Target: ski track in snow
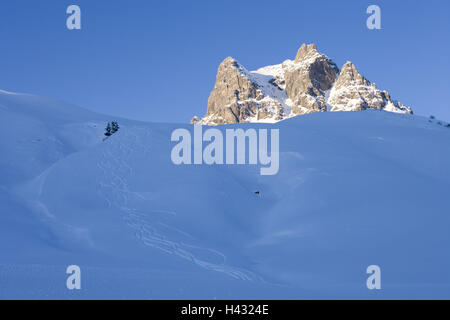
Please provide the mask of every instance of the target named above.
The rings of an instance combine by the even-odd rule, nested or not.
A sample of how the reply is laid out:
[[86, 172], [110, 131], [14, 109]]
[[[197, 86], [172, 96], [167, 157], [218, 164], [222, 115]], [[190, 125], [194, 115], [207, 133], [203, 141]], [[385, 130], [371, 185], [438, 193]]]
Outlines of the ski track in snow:
[[133, 173], [133, 169], [127, 162], [134, 150], [144, 150], [147, 154], [148, 146], [140, 139], [150, 141], [148, 132], [146, 131], [139, 135], [128, 130], [122, 130], [121, 134], [126, 136], [122, 139], [128, 143], [121, 142], [117, 143], [118, 148], [113, 153], [111, 148], [106, 149], [102, 155], [102, 161], [97, 164], [102, 171], [104, 179], [99, 182], [99, 194], [107, 202], [108, 206], [117, 208], [122, 212], [124, 221], [134, 232], [135, 237], [146, 246], [152, 247], [190, 261], [198, 266], [206, 269], [224, 273], [236, 279], [248, 281], [262, 280], [260, 277], [249, 271], [226, 265], [226, 255], [216, 250], [190, 244], [167, 235], [167, 229], [181, 238], [194, 238], [188, 234], [163, 222], [165, 217], [176, 218], [177, 213], [171, 210], [159, 209], [150, 209], [143, 212], [133, 206], [130, 200], [135, 199], [146, 200], [140, 193], [131, 191], [127, 180]]

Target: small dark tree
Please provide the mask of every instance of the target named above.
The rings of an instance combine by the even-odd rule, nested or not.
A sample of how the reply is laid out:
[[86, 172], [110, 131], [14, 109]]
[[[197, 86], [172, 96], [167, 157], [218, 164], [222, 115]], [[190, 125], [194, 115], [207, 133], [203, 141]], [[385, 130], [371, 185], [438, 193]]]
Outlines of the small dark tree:
[[107, 137], [111, 136], [112, 134], [112, 128], [110, 123], [108, 122], [106, 129], [105, 127], [105, 131], [104, 135]]
[[120, 127], [116, 121], [112, 121], [111, 124], [109, 121], [105, 129], [105, 133], [103, 134], [107, 137], [104, 139], [111, 136], [118, 131]]
[[114, 120], [111, 124], [111, 134], [113, 134], [117, 132], [120, 128], [117, 122], [115, 121]]

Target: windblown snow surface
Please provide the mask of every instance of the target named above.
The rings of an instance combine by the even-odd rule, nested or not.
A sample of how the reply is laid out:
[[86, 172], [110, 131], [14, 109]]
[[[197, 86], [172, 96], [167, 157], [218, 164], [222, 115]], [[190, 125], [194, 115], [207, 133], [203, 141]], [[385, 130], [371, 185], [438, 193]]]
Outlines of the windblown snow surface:
[[[216, 128], [278, 128], [280, 132], [280, 170], [276, 176], [261, 176], [257, 165], [218, 166], [196, 165], [175, 166], [170, 159], [172, 130], [182, 127], [192, 130], [191, 125], [136, 122], [98, 114], [57, 101], [32, 96], [0, 92], [0, 299], [247, 299], [365, 299], [450, 298], [450, 147], [450, 129], [417, 116], [396, 114], [380, 111], [317, 113], [294, 118], [275, 124], [241, 124]], [[376, 264], [382, 268], [382, 289], [370, 291], [366, 286], [366, 267]], [[66, 268], [70, 265], [81, 266], [82, 289], [70, 291], [66, 287]], [[110, 120], [117, 120], [121, 126], [119, 132], [103, 142], [104, 126]]]

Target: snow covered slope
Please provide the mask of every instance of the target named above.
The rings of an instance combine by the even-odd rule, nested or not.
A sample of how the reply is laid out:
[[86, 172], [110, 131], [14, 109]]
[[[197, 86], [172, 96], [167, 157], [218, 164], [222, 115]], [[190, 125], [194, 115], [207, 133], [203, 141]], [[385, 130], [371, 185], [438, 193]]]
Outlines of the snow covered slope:
[[[450, 129], [417, 116], [380, 111], [315, 113], [273, 124], [236, 124], [219, 128], [278, 128], [280, 132], [280, 171], [276, 176], [260, 176], [258, 166], [175, 166], [170, 159], [172, 130], [180, 127], [192, 130], [190, 125], [144, 123], [103, 116], [49, 99], [0, 92], [0, 299], [27, 298], [65, 299], [90, 298], [190, 299], [263, 298], [267, 299], [338, 298], [450, 298], [450, 243], [448, 201], [450, 182]], [[82, 288], [79, 292], [66, 290], [66, 267], [74, 264], [82, 269]], [[366, 268], [374, 263], [382, 269], [382, 291], [371, 291], [366, 288]], [[121, 130], [103, 142], [103, 127], [110, 120], [119, 120]]]

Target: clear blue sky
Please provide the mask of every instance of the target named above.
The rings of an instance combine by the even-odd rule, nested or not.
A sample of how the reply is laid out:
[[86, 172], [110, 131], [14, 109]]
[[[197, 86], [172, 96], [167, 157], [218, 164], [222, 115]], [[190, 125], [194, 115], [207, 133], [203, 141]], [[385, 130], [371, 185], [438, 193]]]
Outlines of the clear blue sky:
[[[0, 89], [29, 93], [58, 98], [95, 111], [137, 119], [159, 122], [188, 122], [193, 115], [204, 115], [209, 94], [213, 87], [218, 65], [226, 56], [232, 56], [250, 70], [269, 64], [275, 64], [294, 57], [298, 48], [303, 42], [316, 43], [320, 51], [326, 54], [341, 66], [348, 60], [352, 61], [363, 75], [383, 89], [387, 89], [393, 97], [412, 107], [417, 114], [434, 116], [450, 121], [450, 0], [406, 1], [361, 1], [243, 0], [239, 1], [193, 0], [174, 1], [130, 0], [39, 0], [1, 0], [0, 5]], [[66, 7], [71, 4], [80, 5], [82, 12], [82, 31], [70, 31], [66, 29]], [[382, 12], [382, 30], [372, 31], [366, 28], [366, 8], [371, 4], [380, 5]]]

